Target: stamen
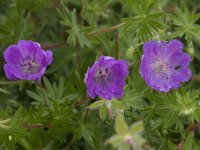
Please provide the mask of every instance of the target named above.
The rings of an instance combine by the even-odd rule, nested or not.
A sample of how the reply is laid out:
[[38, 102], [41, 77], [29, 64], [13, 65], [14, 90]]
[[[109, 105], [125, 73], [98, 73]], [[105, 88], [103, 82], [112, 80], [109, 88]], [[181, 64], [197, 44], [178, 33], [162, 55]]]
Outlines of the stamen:
[[108, 72], [108, 68], [105, 69], [106, 75]]
[[33, 59], [28, 55], [25, 59], [24, 57], [21, 65], [20, 65], [22, 68], [24, 72], [29, 73], [33, 73], [37, 72], [37, 70], [39, 67], [37, 63], [35, 62], [36, 58], [34, 56]]
[[102, 74], [102, 72], [103, 71], [99, 70], [99, 74]]
[[97, 77], [99, 81], [104, 81], [109, 79], [107, 78], [111, 75], [110, 74], [109, 68], [99, 68], [97, 72], [96, 77]]

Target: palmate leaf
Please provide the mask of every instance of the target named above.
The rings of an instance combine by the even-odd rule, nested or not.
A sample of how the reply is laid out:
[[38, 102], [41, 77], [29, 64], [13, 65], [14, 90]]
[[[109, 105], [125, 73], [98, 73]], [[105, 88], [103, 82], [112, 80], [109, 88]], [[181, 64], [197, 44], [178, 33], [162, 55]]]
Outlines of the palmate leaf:
[[57, 10], [59, 14], [62, 19], [61, 23], [71, 29], [65, 31], [69, 34], [67, 40], [68, 43], [74, 45], [72, 46], [76, 46], [78, 44], [82, 47], [88, 46], [86, 47], [92, 47], [92, 45], [91, 43], [85, 35], [83, 31], [84, 31], [84, 28], [81, 27], [78, 22], [77, 18], [76, 9], [74, 9], [71, 11], [70, 12], [66, 5], [61, 1], [62, 8]]
[[[103, 99], [96, 101], [87, 107], [89, 111], [90, 110], [98, 110], [99, 108], [99, 115], [100, 119], [104, 119], [108, 114], [110, 119], [113, 118], [114, 120], [114, 117], [123, 115], [124, 113], [125, 106], [124, 106], [122, 102], [113, 98], [112, 100], [107, 100]], [[110, 110], [113, 113], [109, 113]]]
[[24, 108], [21, 106], [13, 115], [9, 114], [9, 117], [11, 117], [4, 120], [1, 120], [0, 125], [0, 143], [3, 143], [7, 148], [12, 149], [14, 148], [14, 146], [16, 143], [21, 141], [21, 138], [26, 136], [26, 129], [22, 127], [27, 120], [27, 118], [23, 116]]
[[126, 123], [123, 117], [117, 117], [115, 123], [115, 127], [116, 133], [121, 135], [125, 135], [129, 133], [128, 125]]
[[156, 3], [156, 0], [141, 0], [143, 1], [137, 0], [121, 0], [121, 1], [124, 5], [125, 6], [129, 8], [128, 10], [132, 13], [135, 14], [141, 14], [145, 13], [148, 14], [152, 9]]
[[136, 122], [129, 127], [128, 126], [126, 122], [123, 117], [119, 116], [121, 117], [117, 117], [115, 123], [115, 128], [116, 134], [110, 137], [105, 143], [108, 144], [108, 143], [114, 145], [112, 146], [119, 149], [117, 150], [125, 150], [125, 149], [129, 150], [129, 149], [134, 147], [134, 149], [140, 150], [142, 149], [142, 145], [147, 141], [141, 136], [141, 134], [143, 131], [143, 125], [142, 121], [140, 121]]
[[51, 101], [56, 101], [61, 104], [65, 102], [67, 98], [67, 96], [65, 92], [64, 82], [64, 78], [62, 76], [60, 79], [57, 85], [56, 82], [52, 83], [45, 77], [43, 77], [43, 80], [45, 88], [38, 87], [38, 88], [37, 92], [30, 91], [28, 90], [26, 91], [29, 96], [35, 100], [37, 100], [37, 102], [35, 101], [34, 100], [33, 104], [37, 105], [44, 101], [44, 99], [48, 102], [46, 103], [51, 103]]
[[195, 14], [193, 11], [192, 13], [186, 8], [183, 10], [177, 7], [176, 10], [176, 15], [169, 15], [169, 16], [172, 20], [175, 26], [175, 30], [172, 34], [171, 36], [172, 38], [183, 37], [183, 35], [187, 42], [187, 46], [193, 48], [193, 39], [197, 39], [195, 40], [200, 41], [200, 25], [196, 23], [199, 18], [200, 18], [200, 14]]
[[166, 27], [166, 25], [158, 20], [160, 18], [167, 14], [163, 12], [159, 12], [157, 13], [146, 14], [135, 16], [136, 17], [124, 18], [123, 17], [122, 22], [126, 23], [125, 24], [122, 29], [122, 32], [124, 32], [128, 30], [130, 30], [134, 33], [136, 34], [136, 38], [137, 38], [139, 42], [143, 42], [149, 39], [156, 33], [160, 30], [164, 30]]
[[166, 27], [167, 26], [163, 23], [161, 18], [165, 16], [168, 13], [162, 12], [153, 12], [151, 8], [154, 6], [155, 2], [154, 0], [149, 0], [139, 1], [135, 0], [131, 1], [130, 0], [126, 0], [127, 4], [131, 6], [130, 7], [133, 12], [133, 14], [135, 14], [137, 15], [133, 17], [123, 18], [122, 21], [123, 22], [125, 23], [123, 27], [121, 32], [127, 32], [127, 30], [132, 32], [135, 36], [135, 39], [136, 43], [139, 42], [143, 42], [150, 39], [151, 38], [161, 30], [164, 30]]

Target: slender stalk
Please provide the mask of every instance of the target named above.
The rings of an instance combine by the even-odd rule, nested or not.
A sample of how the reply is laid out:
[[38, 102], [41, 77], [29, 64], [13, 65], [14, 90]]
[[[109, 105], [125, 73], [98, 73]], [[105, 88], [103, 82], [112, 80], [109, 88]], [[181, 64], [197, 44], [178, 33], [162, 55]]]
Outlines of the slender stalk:
[[97, 31], [93, 31], [85, 34], [88, 36], [94, 36], [102, 34], [108, 32], [112, 31], [121, 27], [126, 23], [120, 23], [118, 24], [117, 24], [113, 26], [105, 28], [101, 29], [103, 30]]
[[64, 149], [65, 150], [69, 150], [70, 146], [73, 144], [74, 138], [72, 138], [68, 144]]
[[87, 106], [86, 111], [84, 118], [83, 123], [85, 123], [88, 115], [89, 107], [88, 108]]
[[193, 75], [191, 78], [192, 81], [195, 81], [200, 82], [200, 75]]
[[41, 128], [49, 127], [49, 125], [41, 124], [38, 124], [34, 125], [24, 125], [23, 127], [28, 129]]
[[[86, 33], [85, 35], [88, 36], [93, 36], [100, 35], [107, 32], [110, 32], [119, 28], [123, 26], [125, 23], [118, 23], [120, 24], [112, 25], [114, 26], [104, 28], [98, 31], [94, 31]], [[68, 45], [64, 42], [63, 43], [59, 43], [50, 45], [43, 45], [42, 48], [45, 49], [50, 49], [57, 48]]]
[[118, 33], [116, 31], [115, 36], [115, 58], [118, 59], [119, 59], [119, 51], [118, 38]]
[[194, 122], [190, 124], [186, 129], [187, 133], [188, 132], [194, 131], [196, 127], [196, 122], [195, 124]]
[[50, 113], [50, 110], [48, 104], [46, 100], [42, 86], [42, 82], [40, 80], [38, 84], [38, 85], [43, 98], [43, 105], [47, 107], [47, 108]]
[[64, 42], [62, 43], [55, 44], [47, 45], [43, 45], [42, 48], [45, 49], [49, 49], [58, 48], [63, 46], [67, 46], [68, 45]]
[[105, 104], [107, 108], [109, 116], [109, 119], [113, 119], [113, 121], [115, 117], [116, 117], [112, 109], [112, 108], [111, 104], [112, 105], [111, 101], [106, 101]]
[[6, 85], [19, 84], [21, 82], [19, 81], [0, 81], [0, 85]]

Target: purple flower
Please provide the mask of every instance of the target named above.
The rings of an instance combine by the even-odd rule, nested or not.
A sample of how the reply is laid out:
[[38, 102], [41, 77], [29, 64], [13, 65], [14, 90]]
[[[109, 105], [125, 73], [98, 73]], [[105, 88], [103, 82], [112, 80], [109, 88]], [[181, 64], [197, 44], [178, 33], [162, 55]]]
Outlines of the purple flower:
[[124, 60], [115, 60], [114, 58], [107, 56], [100, 56], [98, 61], [95, 62], [91, 68], [88, 68], [87, 72], [85, 75], [85, 82], [87, 87], [87, 91], [89, 95], [92, 98], [96, 98], [94, 97], [99, 96], [108, 100], [112, 99], [114, 96], [116, 99], [120, 99], [123, 96], [124, 92], [123, 88], [125, 84], [125, 79], [128, 74], [128, 65], [126, 61]]
[[156, 90], [165, 92], [169, 92], [171, 88], [172, 88], [176, 89], [180, 87], [180, 83], [188, 81], [191, 77], [192, 73], [188, 66], [191, 60], [191, 57], [187, 54], [182, 51], [183, 45], [179, 40], [174, 39], [174, 40], [169, 41], [169, 43], [168, 43], [164, 41], [154, 41], [146, 42], [144, 45], [144, 53], [142, 57], [140, 68], [140, 72], [147, 84], [149, 86]]
[[18, 80], [16, 79], [25, 80], [35, 80], [36, 82], [41, 79], [41, 78], [45, 72], [47, 66], [51, 64], [52, 62], [52, 51], [49, 50], [45, 52], [40, 46], [40, 44], [36, 42], [21, 40], [19, 40], [17, 44], [18, 45], [11, 45], [5, 50], [4, 54], [4, 58], [6, 62], [4, 66], [4, 70], [6, 75], [8, 79], [13, 80]]

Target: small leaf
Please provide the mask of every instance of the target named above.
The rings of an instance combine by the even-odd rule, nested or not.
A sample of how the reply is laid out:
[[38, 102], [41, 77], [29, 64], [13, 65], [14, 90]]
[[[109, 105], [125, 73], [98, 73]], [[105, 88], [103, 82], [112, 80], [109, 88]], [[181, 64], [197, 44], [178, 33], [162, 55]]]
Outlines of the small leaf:
[[37, 93], [27, 90], [26, 93], [32, 98], [39, 101], [42, 101], [42, 97], [37, 94]]
[[43, 77], [43, 81], [45, 85], [45, 86], [49, 92], [55, 93], [54, 92], [53, 88], [49, 80], [45, 77]]
[[118, 149], [119, 150], [130, 150], [130, 146], [128, 144], [124, 144], [124, 143], [120, 145]]
[[4, 93], [5, 94], [12, 94], [10, 92], [1, 88], [0, 87], [0, 92]]
[[112, 108], [115, 109], [124, 110], [125, 108], [125, 107], [121, 101], [117, 100], [113, 100], [111, 101], [112, 105]]
[[25, 150], [32, 150], [32, 148], [28, 141], [24, 138], [22, 138], [20, 142], [21, 145], [25, 148], [27, 149]]
[[108, 112], [107, 108], [105, 104], [105, 103], [100, 107], [99, 112], [100, 119], [103, 119], [107, 116]]
[[[142, 137], [137, 135], [133, 135], [135, 136], [132, 136], [133, 140], [138, 144], [136, 145], [142, 146], [145, 142], [146, 144], [146, 140]], [[170, 148], [170, 150], [171, 150], [171, 149]]]
[[99, 108], [106, 102], [103, 100], [98, 100], [100, 101], [95, 101], [94, 103], [89, 106], [90, 111], [91, 110], [94, 110]]
[[175, 146], [169, 139], [167, 143], [168, 143], [168, 148], [171, 150], [177, 150], [176, 144]]
[[138, 134], [142, 132], [143, 130], [143, 122], [141, 121], [139, 121], [135, 123], [131, 126], [131, 129], [130, 127], [131, 134]]
[[116, 120], [115, 125], [115, 129], [118, 134], [125, 135], [129, 133], [128, 127], [126, 123], [127, 122], [125, 122], [123, 117], [117, 117]]
[[115, 135], [111, 137], [104, 143], [106, 144], [110, 143], [111, 144], [115, 146], [113, 147], [118, 147], [123, 141], [123, 137], [119, 135]]
[[59, 98], [63, 95], [64, 89], [63, 91], [64, 87], [64, 77], [61, 77], [58, 84], [58, 96]]

